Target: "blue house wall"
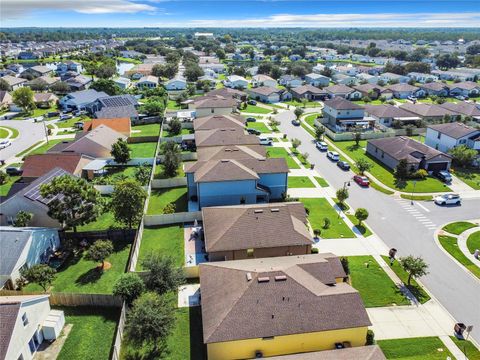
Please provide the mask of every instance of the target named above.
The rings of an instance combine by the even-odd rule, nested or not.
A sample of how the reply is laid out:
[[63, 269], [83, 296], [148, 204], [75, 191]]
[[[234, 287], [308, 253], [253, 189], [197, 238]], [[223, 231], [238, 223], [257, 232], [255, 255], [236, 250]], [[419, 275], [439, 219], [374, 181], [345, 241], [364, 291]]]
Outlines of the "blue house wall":
[[256, 188], [256, 180], [242, 180], [240, 181], [211, 182], [199, 183], [197, 189], [197, 194], [200, 208], [206, 206], [238, 205], [241, 204], [243, 199], [245, 204], [255, 204], [257, 200], [257, 195], [258, 191]]
[[60, 241], [58, 231], [53, 229], [43, 229], [41, 230], [36, 230], [32, 231], [31, 245], [28, 251], [26, 262], [27, 266], [30, 267], [36, 264], [43, 263], [47, 261], [50, 254], [55, 251], [60, 247]]
[[273, 174], [259, 174], [260, 178], [261, 179], [257, 182], [261, 185], [265, 186], [269, 188], [271, 192], [270, 199], [281, 199], [283, 194], [287, 192], [288, 186], [288, 173], [275, 173]]

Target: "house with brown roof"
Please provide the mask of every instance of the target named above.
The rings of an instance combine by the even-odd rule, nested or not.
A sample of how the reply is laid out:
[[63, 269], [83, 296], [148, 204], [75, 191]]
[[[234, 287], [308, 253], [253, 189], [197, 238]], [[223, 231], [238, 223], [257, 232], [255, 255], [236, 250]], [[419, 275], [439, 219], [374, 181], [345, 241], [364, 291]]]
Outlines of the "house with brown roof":
[[480, 86], [478, 83], [471, 81], [466, 81], [462, 82], [456, 83], [449, 85], [450, 91], [450, 95], [453, 96], [476, 97], [480, 95]]
[[324, 90], [309, 84], [308, 84], [294, 88], [291, 89], [292, 96], [296, 99], [319, 100], [323, 100], [327, 97], [327, 93], [326, 90]]
[[466, 117], [471, 117], [477, 120], [480, 120], [480, 104], [474, 103], [461, 101], [456, 103], [448, 102], [442, 104], [438, 104], [442, 107], [455, 113], [461, 114]]
[[261, 145], [227, 145], [225, 146], [203, 147], [197, 149], [197, 157], [199, 161], [217, 160], [226, 159], [226, 158], [235, 160], [255, 158], [258, 159], [266, 158], [266, 151], [265, 146]]
[[415, 171], [421, 169], [428, 171], [434, 171], [449, 170], [452, 158], [448, 155], [441, 152], [429, 146], [407, 137], [402, 136], [392, 137], [368, 140], [367, 145], [366, 152], [378, 160], [392, 170], [396, 168], [400, 160], [406, 159], [409, 171]]
[[13, 91], [19, 88], [24, 86], [27, 82], [27, 80], [22, 78], [7, 75], [2, 77], [3, 80], [6, 81], [9, 86], [9, 91]]
[[7, 109], [12, 103], [13, 105], [13, 99], [11, 95], [8, 91], [2, 91], [4, 90], [0, 91], [0, 109]]
[[335, 349], [336, 343], [343, 343], [348, 347], [364, 346], [367, 330], [371, 323], [359, 293], [346, 282], [347, 277], [339, 258], [332, 254], [318, 254], [204, 263], [199, 265], [200, 280], [202, 297], [203, 338], [206, 345], [209, 360], [223, 360], [268, 357]]
[[365, 105], [365, 114], [375, 119], [376, 123], [389, 127], [391, 127], [394, 122], [400, 122], [404, 125], [410, 123], [414, 123], [417, 121], [421, 120], [421, 118], [407, 111], [390, 104], [383, 104], [381, 105]]
[[362, 93], [362, 97], [368, 97], [373, 100], [374, 100], [382, 96], [382, 91], [386, 90], [382, 87], [374, 84], [368, 83], [364, 84], [358, 85], [353, 86], [353, 90], [354, 89]]
[[202, 213], [205, 247], [209, 261], [241, 260], [251, 258], [259, 258], [310, 254], [313, 242], [307, 227], [307, 217], [303, 204], [298, 202], [285, 203], [208, 207], [202, 208]]
[[451, 149], [458, 146], [464, 145], [472, 149], [474, 149], [480, 152], [480, 130], [474, 128], [465, 124], [457, 122], [447, 123], [428, 126], [425, 139], [425, 144], [443, 152], [447, 152]]
[[53, 106], [59, 99], [55, 94], [51, 93], [35, 93], [34, 96], [34, 101], [38, 109], [39, 108], [49, 108]]
[[288, 167], [284, 158], [249, 158], [236, 160], [226, 158], [218, 160], [199, 161], [188, 164], [185, 168], [189, 199], [198, 203], [198, 207], [246, 204], [254, 204], [282, 198], [287, 191], [288, 183]]
[[94, 159], [94, 158], [84, 154], [64, 152], [66, 153], [50, 153], [30, 155], [26, 157], [22, 167], [23, 172], [22, 175], [23, 182], [30, 182], [42, 176], [57, 167], [62, 169], [76, 176], [82, 176], [82, 169]]
[[247, 92], [252, 99], [266, 103], [276, 103], [282, 101], [291, 99], [291, 94], [287, 90], [269, 86], [262, 86], [254, 88], [248, 89], [247, 88]]
[[240, 145], [259, 145], [260, 141], [258, 137], [254, 135], [247, 135], [243, 129], [231, 128], [223, 128], [219, 129], [216, 129], [199, 131], [194, 134], [196, 147], [198, 148], [203, 147], [219, 146]]
[[212, 115], [204, 117], [194, 119], [193, 124], [195, 132], [199, 131], [220, 129], [224, 128], [237, 129], [243, 131], [245, 127], [246, 119], [238, 115], [230, 114], [228, 115]]
[[342, 97], [335, 97], [324, 102], [323, 115], [328, 121], [329, 128], [337, 132], [347, 131], [351, 128], [358, 127], [370, 128], [374, 126], [375, 119], [365, 116], [365, 109], [361, 106]]
[[438, 96], [445, 97], [449, 95], [449, 87], [445, 84], [441, 82], [429, 82], [431, 83], [427, 83], [419, 85], [419, 87], [425, 91], [426, 95], [430, 96], [433, 95]]
[[104, 119], [91, 119], [90, 121], [86, 121], [83, 126], [83, 131], [88, 132], [99, 127], [99, 126], [104, 125], [115, 131], [124, 135], [130, 138], [131, 132], [131, 122], [130, 118], [108, 118]]
[[203, 117], [211, 115], [227, 115], [232, 113], [237, 107], [238, 101], [230, 97], [226, 97], [219, 95], [209, 95], [207, 92], [207, 95], [188, 100], [185, 102], [188, 106], [188, 110], [194, 110], [197, 117]]
[[361, 92], [354, 89], [348, 86], [341, 84], [336, 84], [324, 88], [323, 90], [325, 90], [329, 97], [333, 98], [338, 97], [351, 100], [357, 100], [361, 99], [362, 95]]
[[447, 115], [454, 119], [456, 119], [459, 115], [458, 113], [445, 108], [436, 104], [418, 103], [404, 103], [400, 105], [400, 108], [422, 118], [423, 120], [435, 122], [436, 121], [440, 121]]
[[395, 98], [401, 99], [405, 99], [412, 96], [415, 97], [424, 97], [426, 92], [422, 89], [418, 87], [411, 85], [407, 83], [399, 83], [395, 84], [389, 85], [385, 87], [386, 90], [390, 90]]

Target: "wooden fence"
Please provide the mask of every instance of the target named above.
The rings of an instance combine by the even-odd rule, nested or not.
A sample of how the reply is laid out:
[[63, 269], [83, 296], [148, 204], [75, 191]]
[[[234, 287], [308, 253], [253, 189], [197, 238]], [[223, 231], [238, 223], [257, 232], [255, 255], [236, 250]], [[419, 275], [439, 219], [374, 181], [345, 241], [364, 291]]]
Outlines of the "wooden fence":
[[194, 222], [195, 220], [202, 221], [202, 214], [200, 210], [195, 212], [183, 212], [170, 214], [148, 215], [144, 215], [144, 225], [147, 226], [165, 225], [172, 224], [188, 222]]
[[113, 346], [111, 359], [114, 360], [120, 360], [121, 348], [121, 347], [126, 320], [126, 307], [125, 303], [123, 303], [121, 312], [118, 324], [117, 325], [117, 329], [115, 337], [115, 341]]
[[0, 291], [0, 296], [8, 296], [31, 295], [49, 295], [50, 305], [57, 306], [90, 306], [113, 307], [122, 307], [122, 299], [111, 294], [95, 294], [73, 293], [47, 293], [31, 291], [1, 290]]
[[81, 240], [85, 240], [91, 242], [96, 240], [105, 239], [111, 240], [113, 242], [117, 240], [125, 240], [130, 238], [134, 238], [136, 230], [124, 230], [102, 230], [98, 231], [76, 232], [71, 232], [59, 231], [59, 235], [61, 240], [72, 239]]

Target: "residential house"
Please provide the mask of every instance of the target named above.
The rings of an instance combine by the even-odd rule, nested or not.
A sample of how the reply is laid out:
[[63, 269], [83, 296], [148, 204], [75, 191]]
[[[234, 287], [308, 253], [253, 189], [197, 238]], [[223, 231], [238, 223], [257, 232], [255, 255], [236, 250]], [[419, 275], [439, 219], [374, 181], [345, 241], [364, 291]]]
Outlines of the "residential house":
[[364, 106], [365, 108], [365, 114], [375, 119], [376, 123], [389, 127], [391, 127], [395, 122], [399, 122], [404, 125], [411, 123], [415, 123], [421, 120], [420, 116], [416, 116], [410, 112], [392, 105], [387, 104], [377, 105], [368, 105], [368, 104]]
[[136, 84], [137, 87], [141, 89], [148, 89], [155, 88], [159, 85], [159, 81], [158, 77], [151, 75], [150, 75], [140, 78]]
[[0, 226], [0, 231], [2, 235], [0, 238], [0, 247], [3, 251], [0, 251], [0, 288], [16, 289], [16, 280], [21, 277], [20, 270], [29, 268], [37, 264], [47, 263], [50, 257], [60, 246], [59, 234], [57, 229], [50, 228], [20, 227]]
[[277, 81], [269, 76], [263, 74], [259, 74], [252, 77], [252, 85], [255, 87], [263, 86], [264, 87], [270, 87], [275, 88], [277, 85]]
[[448, 102], [443, 103], [438, 105], [442, 107], [455, 113], [460, 114], [465, 117], [471, 117], [476, 120], [480, 120], [480, 108], [478, 104], [469, 102], [460, 101], [456, 103]]
[[324, 102], [323, 114], [324, 118], [328, 120], [328, 123], [332, 129], [337, 132], [347, 131], [353, 127], [359, 127], [370, 128], [374, 126], [375, 119], [365, 116], [365, 109], [358, 105], [341, 97], [335, 97]]
[[57, 83], [61, 79], [58, 77], [52, 77], [47, 75], [45, 76], [41, 76], [30, 81], [25, 84], [24, 85], [24, 86], [28, 86], [32, 88], [34, 90], [41, 90], [50, 88], [53, 84]]
[[131, 87], [132, 83], [130, 79], [123, 77], [119, 77], [114, 79], [113, 80], [113, 81], [120, 89], [125, 90]]
[[200, 131], [206, 130], [225, 129], [225, 128], [232, 129], [237, 129], [241, 131], [245, 128], [246, 121], [244, 117], [232, 114], [228, 115], [213, 115], [194, 119], [193, 124], [195, 132]]
[[464, 124], [462, 123], [455, 122], [451, 123], [447, 123], [428, 126], [425, 139], [425, 144], [440, 151], [447, 153], [452, 148], [463, 145], [476, 150], [480, 153], [480, 130]]
[[254, 135], [247, 135], [244, 130], [237, 129], [233, 128], [227, 129], [224, 128], [220, 129], [215, 129], [209, 130], [199, 131], [195, 133], [195, 139], [196, 147], [199, 148], [203, 147], [222, 146], [247, 145], [259, 145], [260, 143], [259, 138]]
[[370, 321], [359, 293], [346, 282], [347, 276], [338, 257], [332, 254], [318, 254], [216, 262], [199, 264], [199, 268], [202, 297], [203, 339], [206, 345], [209, 360], [223, 360], [267, 357], [334, 349], [337, 343], [342, 343], [349, 347], [363, 346]]
[[[313, 242], [307, 227], [307, 218], [304, 206], [299, 202], [284, 203], [206, 207], [202, 209], [202, 215], [205, 247], [209, 261], [217, 261], [240, 260], [251, 258], [260, 258], [310, 254]], [[281, 223], [281, 231], [278, 230]]]
[[358, 79], [356, 77], [350, 76], [343, 74], [337, 74], [333, 75], [332, 79], [336, 84], [341, 85], [351, 86], [356, 84], [358, 83]]
[[445, 84], [441, 82], [432, 82], [428, 83], [424, 83], [419, 86], [424, 91], [426, 95], [430, 96], [435, 95], [433, 96], [447, 97], [449, 94], [449, 87]]
[[204, 96], [197, 97], [187, 101], [189, 111], [190, 110], [194, 110], [197, 117], [203, 117], [213, 115], [229, 115], [236, 109], [238, 101], [230, 97], [226, 97], [219, 95], [211, 95], [211, 93], [208, 93]]
[[55, 94], [49, 93], [35, 93], [34, 96], [34, 101], [38, 109], [39, 108], [48, 108], [52, 107], [56, 104], [59, 99], [58, 98]]
[[382, 91], [386, 90], [383, 87], [376, 85], [368, 83], [360, 85], [356, 85], [352, 87], [353, 89], [358, 91], [361, 93], [362, 97], [367, 97], [373, 100], [377, 99], [382, 96]]
[[83, 67], [81, 63], [73, 61], [68, 61], [57, 64], [56, 72], [60, 74], [64, 73], [68, 71], [73, 71], [79, 74], [83, 71]]
[[287, 75], [282, 75], [279, 79], [279, 84], [286, 87], [293, 88], [301, 86], [303, 83], [302, 79], [298, 77], [291, 75]]
[[60, 168], [76, 176], [81, 177], [83, 167], [95, 159], [94, 158], [84, 154], [64, 152], [65, 153], [50, 153], [30, 155], [26, 157], [22, 167], [23, 172], [22, 175], [22, 181], [29, 183], [51, 171], [56, 168]]
[[28, 80], [21, 78], [8, 75], [1, 77], [1, 79], [2, 79], [7, 82], [7, 83], [9, 86], [9, 91], [13, 91], [19, 88], [24, 86], [27, 82]]
[[101, 126], [104, 125], [115, 131], [124, 135], [130, 138], [131, 132], [131, 120], [127, 116], [123, 118], [104, 118], [92, 119], [89, 121], [84, 122], [83, 129], [84, 132], [88, 132]]
[[323, 100], [328, 97], [326, 90], [321, 89], [317, 87], [308, 84], [306, 85], [305, 85], [294, 88], [291, 89], [292, 96], [296, 99], [301, 100], [301, 99], [314, 100]]
[[291, 94], [287, 90], [274, 87], [264, 86], [253, 88], [247, 90], [247, 93], [249, 93], [251, 98], [252, 98], [265, 103], [275, 103], [286, 100], [291, 99]]
[[449, 170], [452, 158], [449, 156], [429, 146], [405, 136], [400, 136], [396, 137], [390, 137], [371, 140], [368, 140], [367, 145], [366, 152], [378, 160], [393, 171], [396, 167], [401, 159], [406, 159], [409, 171], [416, 171], [420, 169], [424, 169], [428, 171], [434, 171]]
[[134, 80], [137, 80], [144, 76], [152, 75], [152, 70], [155, 64], [153, 63], [144, 63], [142, 64], [138, 64], [129, 70], [125, 72], [125, 76], [129, 77]]
[[20, 60], [34, 60], [39, 58], [39, 54], [35, 52], [31, 51], [22, 51], [18, 54], [17, 58]]
[[8, 109], [11, 104], [13, 104], [13, 99], [11, 95], [8, 91], [5, 91], [1, 90], [0, 93], [0, 110], [4, 110]]
[[365, 82], [371, 84], [377, 84], [380, 79], [378, 75], [372, 75], [367, 73], [363, 73], [363, 72], [359, 74], [355, 77], [361, 82], [359, 83]]
[[353, 359], [360, 360], [387, 360], [387, 359], [381, 349], [378, 345], [370, 345], [368, 346], [364, 346], [344, 348], [340, 349], [319, 351], [315, 352], [301, 353], [288, 355], [269, 357], [268, 360], [349, 360]]
[[384, 82], [385, 83], [390, 83], [394, 82], [399, 83], [408, 83], [410, 80], [411, 79], [407, 76], [396, 74], [387, 72], [380, 75], [380, 80]]
[[100, 98], [109, 97], [105, 92], [98, 92], [92, 89], [88, 90], [84, 90], [67, 94], [67, 95], [60, 99], [59, 104], [62, 109], [67, 110], [86, 110], [93, 106], [96, 101]]
[[42, 295], [6, 296], [0, 297], [0, 319], [2, 319], [2, 325], [0, 329], [0, 334], [2, 341], [0, 348], [0, 358], [8, 360], [13, 359], [30, 360], [34, 358], [38, 349], [44, 340], [51, 342], [60, 336], [62, 330], [65, 323], [64, 311], [58, 310], [51, 310], [49, 302], [49, 294], [40, 294]]
[[235, 160], [255, 158], [258, 159], [266, 158], [266, 151], [265, 146], [256, 144], [258, 145], [227, 145], [223, 146], [203, 147], [197, 149], [197, 156], [199, 161], [217, 160], [226, 159], [231, 159]]
[[65, 80], [71, 91], [80, 91], [88, 89], [91, 84], [92, 84], [93, 80], [91, 77], [82, 75], [76, 75]]
[[424, 97], [426, 92], [418, 87], [410, 85], [407, 83], [397, 83], [392, 85], [386, 85], [388, 86], [384, 87], [392, 92], [394, 97], [398, 99], [405, 99], [409, 97]]
[[439, 80], [437, 76], [432, 74], [415, 72], [411, 72], [406, 75], [413, 81], [424, 84], [425, 83], [431, 83]]
[[54, 71], [50, 68], [46, 66], [41, 65], [38, 65], [25, 69], [21, 74], [22, 77], [29, 76], [31, 76], [35, 78], [47, 75], [53, 72]]
[[450, 70], [446, 71], [438, 70], [432, 70], [431, 73], [437, 76], [441, 80], [455, 80], [465, 82], [471, 82], [475, 81], [475, 74], [474, 74], [470, 72]]
[[168, 91], [172, 91], [185, 90], [187, 87], [187, 83], [185, 79], [181, 77], [175, 77], [175, 78], [168, 80], [164, 85], [166, 90]]
[[215, 89], [216, 87], [217, 82], [216, 78], [213, 77], [209, 75], [204, 75], [200, 77], [199, 76], [198, 81], [209, 83], [208, 84], [210, 89]]
[[449, 85], [450, 91], [450, 95], [453, 96], [476, 97], [480, 96], [480, 84], [470, 81], [466, 81], [464, 82], [456, 83]]
[[357, 75], [358, 71], [359, 70], [355, 67], [351, 65], [338, 65], [334, 67], [333, 70], [336, 74], [340, 74], [349, 76], [353, 77]]
[[224, 86], [237, 89], [245, 89], [248, 87], [249, 81], [247, 80], [243, 77], [236, 75], [229, 75], [224, 82]]
[[340, 97], [345, 99], [354, 100], [361, 99], [362, 95], [362, 93], [361, 92], [354, 89], [345, 85], [339, 84], [335, 84], [337, 85], [332, 85], [325, 88], [324, 89], [331, 98]]
[[449, 116], [453, 119], [458, 118], [459, 114], [455, 112], [440, 106], [436, 104], [418, 103], [413, 104], [411, 103], [405, 103], [400, 105], [400, 108], [422, 118], [423, 120], [433, 122], [438, 121], [442, 121], [445, 116]]
[[330, 82], [330, 78], [316, 73], [310, 73], [306, 75], [305, 76], [305, 83], [316, 87], [324, 87], [328, 86]]
[[89, 109], [90, 113], [94, 114], [95, 118], [122, 118], [127, 117], [133, 120], [138, 118], [137, 108], [139, 104], [136, 98], [130, 94], [121, 95], [109, 96], [99, 98], [93, 103]]

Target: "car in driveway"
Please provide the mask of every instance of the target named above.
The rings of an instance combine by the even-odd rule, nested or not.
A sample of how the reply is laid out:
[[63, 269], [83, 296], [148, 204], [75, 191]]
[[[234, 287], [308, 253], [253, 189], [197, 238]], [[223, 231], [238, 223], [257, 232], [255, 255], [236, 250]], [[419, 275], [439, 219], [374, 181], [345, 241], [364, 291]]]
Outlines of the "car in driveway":
[[368, 177], [360, 175], [355, 175], [353, 178], [354, 181], [361, 186], [366, 187], [368, 187], [370, 183]]
[[323, 151], [327, 151], [328, 149], [328, 144], [326, 142], [320, 141], [316, 140], [318, 141], [315, 141], [315, 145], [318, 150]]
[[350, 164], [348, 162], [344, 161], [339, 161], [338, 160], [337, 165], [340, 169], [347, 171], [350, 170]]
[[5, 170], [6, 174], [10, 175], [11, 176], [18, 176], [22, 175], [23, 171], [20, 167], [16, 167], [10, 166], [12, 167], [7, 167]]
[[339, 161], [340, 157], [338, 153], [334, 151], [327, 151], [327, 155], [326, 153], [327, 158], [328, 158], [333, 161]]
[[2, 139], [4, 140], [0, 140], [0, 149], [2, 149], [6, 148], [12, 144], [10, 140], [6, 139]]
[[246, 120], [246, 122], [256, 122], [257, 120], [256, 118], [252, 117], [247, 117]]
[[261, 132], [258, 130], [252, 128], [248, 128], [246, 129], [247, 133], [255, 135], [261, 135]]
[[273, 139], [268, 137], [259, 137], [260, 143], [262, 145], [266, 145], [270, 146], [273, 145]]
[[300, 126], [301, 123], [300, 122], [298, 119], [294, 119], [291, 121], [292, 125], [296, 126]]
[[253, 106], [257, 105], [257, 102], [254, 100], [249, 100], [248, 103], [249, 105], [253, 105]]
[[452, 179], [452, 175], [447, 171], [445, 170], [441, 170], [443, 171], [434, 172], [433, 175], [442, 181], [446, 183], [451, 183]]
[[73, 118], [73, 116], [68, 114], [62, 114], [59, 119], [62, 120], [68, 120]]
[[461, 205], [461, 198], [458, 194], [450, 193], [449, 194], [445, 194], [437, 196], [434, 199], [435, 204], [443, 206], [446, 205]]

